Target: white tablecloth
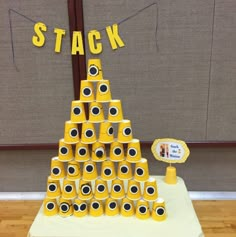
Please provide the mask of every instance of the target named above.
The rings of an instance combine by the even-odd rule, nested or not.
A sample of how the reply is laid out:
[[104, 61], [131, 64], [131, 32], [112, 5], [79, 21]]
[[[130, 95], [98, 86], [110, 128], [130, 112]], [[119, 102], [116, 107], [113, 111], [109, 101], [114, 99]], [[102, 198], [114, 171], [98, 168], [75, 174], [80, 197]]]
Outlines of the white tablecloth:
[[90, 237], [94, 236], [99, 237], [157, 237], [200, 237], [204, 236], [197, 217], [194, 210], [185, 185], [182, 179], [178, 177], [178, 181], [176, 185], [167, 185], [164, 181], [164, 176], [156, 176], [160, 198], [163, 197], [166, 203], [167, 219], [162, 222], [157, 222], [151, 219], [145, 220], [140, 220], [134, 217], [124, 217], [120, 216], [110, 217], [106, 216], [96, 217], [87, 216], [82, 218], [77, 218], [73, 216], [65, 218], [59, 216], [47, 217], [43, 215], [42, 206], [39, 211], [28, 233], [28, 237]]

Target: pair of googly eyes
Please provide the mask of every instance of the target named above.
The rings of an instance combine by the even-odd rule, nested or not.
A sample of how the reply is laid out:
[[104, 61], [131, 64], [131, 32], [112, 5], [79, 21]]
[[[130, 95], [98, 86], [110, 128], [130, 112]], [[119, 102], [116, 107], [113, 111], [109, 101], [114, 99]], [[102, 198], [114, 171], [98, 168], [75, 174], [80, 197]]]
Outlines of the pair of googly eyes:
[[81, 186], [81, 191], [83, 195], [89, 195], [92, 191], [91, 187], [92, 186], [85, 184]]
[[73, 128], [69, 131], [69, 135], [73, 138], [77, 137], [78, 135], [78, 129], [74, 128]]
[[52, 202], [48, 202], [46, 205], [47, 210], [50, 211], [54, 210], [56, 205], [54, 205], [56, 204]]
[[87, 204], [85, 203], [78, 204], [74, 203], [73, 205], [74, 211], [79, 212], [84, 212], [87, 208]]
[[[98, 87], [100, 93], [103, 94], [107, 93], [109, 91], [108, 86], [107, 84], [103, 83], [99, 85], [99, 89]], [[82, 91], [83, 96], [88, 97], [92, 95], [92, 88], [88, 87], [84, 87]]]

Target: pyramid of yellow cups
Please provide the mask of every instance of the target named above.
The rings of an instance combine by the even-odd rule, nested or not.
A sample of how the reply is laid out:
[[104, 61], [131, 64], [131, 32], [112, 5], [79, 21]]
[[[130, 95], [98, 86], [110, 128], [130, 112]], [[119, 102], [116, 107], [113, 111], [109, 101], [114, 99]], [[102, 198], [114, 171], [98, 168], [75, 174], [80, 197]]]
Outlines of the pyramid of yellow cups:
[[[131, 121], [123, 117], [121, 101], [112, 99], [109, 80], [104, 80], [102, 70], [100, 59], [89, 59], [88, 66], [87, 80], [81, 80], [80, 100], [72, 101], [70, 120], [65, 122], [64, 138], [59, 140], [59, 145], [58, 156], [51, 159], [51, 173], [47, 181], [47, 189], [46, 196], [43, 207], [45, 216], [50, 216], [59, 215], [63, 217], [72, 216], [79, 217], [90, 216], [97, 217], [105, 215], [110, 216], [120, 215], [126, 217], [135, 216], [140, 219], [145, 219], [152, 218], [157, 221], [161, 221], [166, 219], [166, 213], [164, 200], [158, 196], [158, 190], [156, 179], [149, 176], [149, 172], [147, 159], [142, 158], [140, 143], [138, 139], [133, 138]], [[105, 116], [104, 109], [106, 103], [107, 105], [107, 116]], [[117, 129], [117, 135], [113, 134], [115, 125]]]

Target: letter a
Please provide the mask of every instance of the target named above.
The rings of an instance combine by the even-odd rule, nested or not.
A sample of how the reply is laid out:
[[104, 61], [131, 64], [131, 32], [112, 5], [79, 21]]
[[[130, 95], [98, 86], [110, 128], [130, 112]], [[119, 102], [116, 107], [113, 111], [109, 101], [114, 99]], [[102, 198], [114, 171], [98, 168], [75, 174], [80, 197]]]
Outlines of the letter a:
[[72, 44], [72, 48], [71, 53], [72, 55], [76, 55], [77, 53], [78, 51], [79, 53], [79, 55], [84, 55], [84, 49], [83, 44], [82, 35], [80, 31], [74, 31], [73, 33]]

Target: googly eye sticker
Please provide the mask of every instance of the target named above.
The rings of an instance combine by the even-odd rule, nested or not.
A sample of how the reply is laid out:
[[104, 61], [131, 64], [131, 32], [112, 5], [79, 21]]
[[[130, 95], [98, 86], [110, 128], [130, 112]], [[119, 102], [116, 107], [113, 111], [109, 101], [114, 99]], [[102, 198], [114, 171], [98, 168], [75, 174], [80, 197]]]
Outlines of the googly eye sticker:
[[88, 87], [84, 87], [86, 88], [83, 88], [82, 92], [83, 96], [87, 97], [91, 96], [92, 92], [92, 89]]
[[57, 185], [54, 183], [49, 183], [48, 186], [48, 190], [51, 192], [55, 192], [57, 189]]
[[61, 155], [67, 155], [69, 151], [69, 149], [67, 147], [63, 146], [61, 147], [60, 147], [59, 151]]
[[114, 131], [113, 127], [108, 127], [107, 132], [107, 134], [111, 136], [112, 134], [113, 136]]
[[53, 167], [51, 171], [53, 175], [54, 174], [56, 176], [60, 175], [61, 171], [62, 170], [58, 167]]
[[86, 185], [82, 185], [81, 187], [81, 191], [83, 195], [89, 195], [91, 192], [91, 187], [90, 186], [85, 184]]
[[87, 148], [83, 147], [82, 147], [77, 150], [79, 151], [77, 151], [79, 156], [86, 156], [87, 152]]
[[135, 185], [134, 185], [130, 187], [130, 191], [132, 194], [136, 194], [139, 190], [139, 188]]
[[121, 191], [122, 189], [121, 185], [117, 184], [116, 183], [113, 187], [113, 191], [117, 193]]
[[99, 89], [100, 93], [104, 94], [108, 92], [108, 85], [104, 83], [102, 83], [101, 85], [100, 83]]
[[156, 214], [159, 216], [161, 216], [165, 214], [165, 209], [162, 207], [157, 207], [156, 210]]
[[75, 168], [74, 166], [70, 165], [67, 167], [67, 172], [71, 175], [75, 174], [76, 169]]
[[80, 115], [82, 110], [81, 109], [79, 106], [75, 106], [77, 107], [73, 107], [72, 112], [73, 110], [74, 115], [78, 115], [76, 116]]
[[140, 205], [138, 209], [139, 213], [144, 214], [146, 214], [147, 210], [147, 207], [142, 205], [141, 206]]
[[127, 211], [129, 211], [131, 208], [131, 204], [129, 203], [124, 203], [123, 205], [123, 209]]
[[48, 202], [46, 205], [47, 210], [51, 211], [55, 208], [55, 204], [52, 202]]
[[97, 76], [99, 73], [99, 68], [95, 65], [91, 65], [89, 68], [88, 72], [90, 76]]
[[94, 134], [93, 130], [89, 129], [88, 128], [85, 132], [85, 134], [84, 134], [86, 138], [90, 138], [94, 136]]
[[103, 193], [105, 190], [106, 189], [104, 185], [103, 184], [99, 184], [96, 188], [96, 189], [99, 193]]
[[146, 188], [146, 193], [148, 193], [150, 195], [154, 195], [155, 191], [154, 187], [150, 186], [149, 186], [147, 187]]
[[129, 127], [127, 127], [123, 129], [123, 135], [126, 136], [127, 136], [131, 135], [132, 131], [133, 130]]
[[110, 176], [112, 175], [112, 170], [109, 168], [105, 168], [103, 173], [105, 174], [103, 175]]
[[61, 212], [66, 213], [68, 212], [70, 207], [68, 203], [64, 202], [60, 204], [60, 208]]
[[131, 157], [135, 157], [137, 154], [137, 150], [134, 148], [130, 148], [128, 149], [128, 153]]
[[144, 174], [144, 170], [143, 169], [139, 167], [139, 168], [136, 169], [136, 174], [139, 176], [143, 176]]
[[72, 128], [69, 133], [70, 137], [75, 138], [78, 134], [78, 129], [74, 128]]
[[86, 165], [85, 168], [86, 172], [90, 173], [94, 171], [94, 165], [90, 164]]
[[117, 107], [113, 106], [109, 108], [109, 114], [112, 116], [117, 116], [119, 111]]
[[91, 109], [91, 113], [95, 116], [99, 115], [101, 111], [99, 107], [97, 106], [93, 106]]
[[111, 201], [108, 205], [108, 207], [110, 210], [114, 210], [117, 206], [117, 203], [115, 201]]
[[68, 184], [66, 185], [65, 185], [64, 190], [66, 193], [70, 193], [74, 190], [73, 189], [72, 185]]
[[99, 149], [98, 147], [95, 151], [95, 153], [98, 158], [102, 158], [104, 154], [104, 150], [101, 146]]
[[129, 170], [128, 166], [124, 165], [123, 164], [120, 168], [121, 173], [126, 174], [130, 171]]
[[93, 209], [98, 209], [100, 207], [100, 203], [96, 201], [94, 201], [91, 206], [92, 206]]
[[113, 153], [116, 157], [117, 156], [121, 155], [122, 151], [120, 147], [116, 147], [113, 149]]

